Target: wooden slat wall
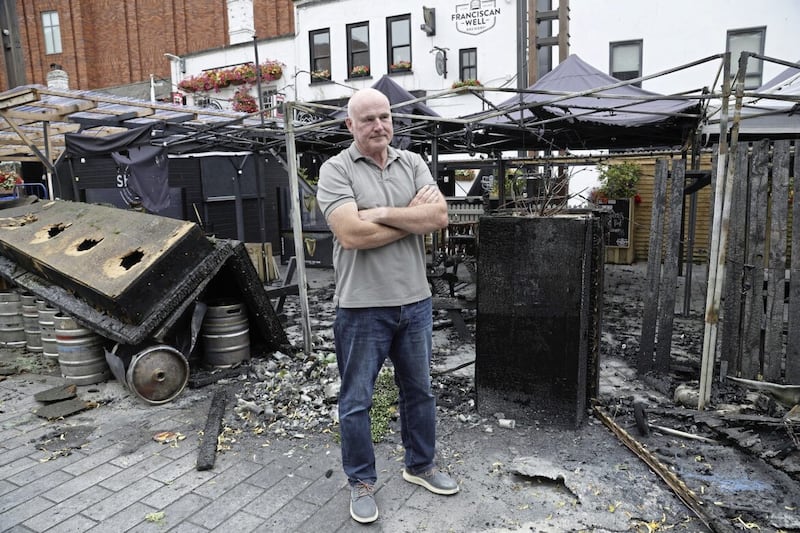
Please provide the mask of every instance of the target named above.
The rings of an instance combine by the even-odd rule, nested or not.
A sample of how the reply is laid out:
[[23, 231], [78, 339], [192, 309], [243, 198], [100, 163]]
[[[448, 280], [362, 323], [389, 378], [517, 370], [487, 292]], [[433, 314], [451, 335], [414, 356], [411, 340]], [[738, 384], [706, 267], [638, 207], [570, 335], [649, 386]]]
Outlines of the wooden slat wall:
[[[800, 250], [800, 209], [795, 201], [791, 202], [791, 182], [797, 188], [800, 165], [797, 157], [791, 157], [792, 142], [763, 140], [750, 144], [740, 143], [734, 156], [736, 170], [732, 201], [726, 268], [725, 304], [723, 308], [720, 353], [724, 373], [749, 379], [760, 379], [777, 383], [800, 384], [800, 265], [800, 253], [791, 253]], [[786, 291], [787, 268], [789, 273], [789, 285]]]
[[[634, 262], [648, 261], [648, 252], [655, 181], [655, 157], [643, 157], [641, 158], [625, 158], [624, 160], [638, 164], [642, 170], [642, 176], [637, 187], [637, 191], [642, 199], [641, 203], [634, 206], [633, 234]], [[708, 250], [710, 243], [710, 229], [713, 218], [712, 197], [713, 187], [705, 187], [697, 193], [696, 231], [694, 241], [694, 263], [705, 263], [708, 258]], [[689, 211], [690, 205], [686, 196], [684, 212], [684, 229], [683, 241], [685, 245], [688, 237], [690, 215]], [[711, 170], [711, 154], [703, 154], [700, 158], [699, 170]], [[685, 261], [687, 251], [684, 245], [683, 256]], [[608, 164], [622, 162], [611, 159]], [[690, 164], [687, 160], [686, 170], [691, 169]], [[669, 166], [673, 165], [670, 160]]]

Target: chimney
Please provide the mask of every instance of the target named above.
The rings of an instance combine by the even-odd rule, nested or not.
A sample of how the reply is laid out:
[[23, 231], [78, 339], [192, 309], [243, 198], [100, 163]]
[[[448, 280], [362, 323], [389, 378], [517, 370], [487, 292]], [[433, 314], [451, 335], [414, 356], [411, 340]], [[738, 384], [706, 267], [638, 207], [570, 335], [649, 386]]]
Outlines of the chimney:
[[69, 89], [68, 73], [63, 70], [61, 65], [53, 63], [50, 66], [50, 70], [47, 75], [47, 86], [51, 89]]
[[253, 0], [227, 0], [227, 9], [229, 28], [229, 44], [234, 44], [252, 41], [255, 34], [254, 23], [254, 15]]

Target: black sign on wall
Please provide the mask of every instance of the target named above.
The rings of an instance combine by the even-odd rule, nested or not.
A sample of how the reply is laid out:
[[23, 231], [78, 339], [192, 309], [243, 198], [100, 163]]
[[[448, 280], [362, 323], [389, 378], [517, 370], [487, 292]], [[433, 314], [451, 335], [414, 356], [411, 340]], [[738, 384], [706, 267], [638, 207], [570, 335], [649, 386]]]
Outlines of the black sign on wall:
[[626, 248], [630, 247], [630, 233], [632, 218], [631, 203], [631, 199], [618, 199], [614, 200], [608, 200], [606, 206], [610, 208], [610, 212], [605, 218], [604, 244], [607, 246]]

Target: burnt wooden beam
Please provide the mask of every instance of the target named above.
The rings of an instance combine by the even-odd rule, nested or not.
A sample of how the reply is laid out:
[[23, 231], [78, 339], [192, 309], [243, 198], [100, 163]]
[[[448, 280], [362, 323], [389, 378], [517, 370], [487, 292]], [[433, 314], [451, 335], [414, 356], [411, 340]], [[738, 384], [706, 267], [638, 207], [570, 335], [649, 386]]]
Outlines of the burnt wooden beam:
[[227, 403], [228, 393], [223, 387], [215, 391], [212, 398], [206, 423], [203, 433], [203, 437], [199, 447], [196, 468], [199, 472], [212, 469], [215, 463], [218, 439], [222, 424], [222, 420]]

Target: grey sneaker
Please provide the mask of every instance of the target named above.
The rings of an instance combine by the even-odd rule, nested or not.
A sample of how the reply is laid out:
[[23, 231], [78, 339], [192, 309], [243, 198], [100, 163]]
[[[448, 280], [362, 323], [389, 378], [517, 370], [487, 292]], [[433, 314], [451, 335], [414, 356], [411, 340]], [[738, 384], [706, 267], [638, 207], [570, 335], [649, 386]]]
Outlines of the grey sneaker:
[[351, 487], [350, 513], [352, 518], [359, 523], [370, 523], [376, 521], [379, 515], [378, 509], [373, 494], [374, 486], [363, 482], [359, 482]]
[[407, 481], [419, 485], [436, 494], [445, 495], [451, 495], [459, 492], [459, 486], [451, 477], [437, 468], [433, 467], [427, 471], [416, 474], [412, 474], [406, 469], [403, 470], [403, 478]]

